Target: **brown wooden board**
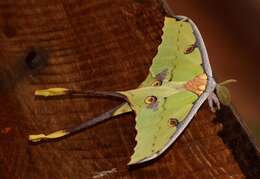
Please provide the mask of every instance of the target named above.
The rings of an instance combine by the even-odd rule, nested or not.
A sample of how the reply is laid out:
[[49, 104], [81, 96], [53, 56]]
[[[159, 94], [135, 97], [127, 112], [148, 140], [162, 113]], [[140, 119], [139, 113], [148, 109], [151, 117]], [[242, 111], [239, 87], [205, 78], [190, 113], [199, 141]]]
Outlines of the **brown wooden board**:
[[63, 87], [102, 90], [121, 90], [135, 88], [144, 79], [153, 58], [161, 41], [164, 12], [160, 1], [152, 0], [137, 1], [131, 0], [84, 0], [55, 0], [51, 1], [43, 0], [35, 1], [22, 0], [18, 1], [0, 1], [0, 140], [0, 178], [7, 179], [17, 178], [26, 179], [55, 179], [116, 178], [250, 178], [256, 178], [260, 176], [259, 165], [260, 167], [259, 151], [248, 135], [244, 127], [230, 109], [224, 108], [214, 115], [205, 103], [184, 133], [164, 155], [158, 159], [144, 165], [128, 168], [127, 164], [134, 148], [136, 132], [134, 128], [135, 123], [133, 114], [124, 115], [62, 140], [47, 143], [35, 144], [28, 142], [28, 135], [41, 132], [47, 133], [55, 130], [74, 126], [95, 116], [119, 104], [116, 100], [96, 98], [58, 98], [50, 100], [35, 99], [33, 94], [36, 89], [51, 87]]

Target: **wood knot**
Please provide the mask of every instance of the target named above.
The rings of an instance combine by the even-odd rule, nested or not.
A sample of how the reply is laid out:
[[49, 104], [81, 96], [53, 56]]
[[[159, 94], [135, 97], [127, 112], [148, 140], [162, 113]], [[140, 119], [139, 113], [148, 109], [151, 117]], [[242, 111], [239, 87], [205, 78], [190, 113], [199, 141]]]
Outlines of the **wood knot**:
[[25, 63], [27, 67], [31, 70], [36, 71], [34, 70], [38, 70], [42, 68], [47, 65], [48, 55], [46, 51], [42, 49], [29, 49], [27, 53], [24, 60], [25, 60]]

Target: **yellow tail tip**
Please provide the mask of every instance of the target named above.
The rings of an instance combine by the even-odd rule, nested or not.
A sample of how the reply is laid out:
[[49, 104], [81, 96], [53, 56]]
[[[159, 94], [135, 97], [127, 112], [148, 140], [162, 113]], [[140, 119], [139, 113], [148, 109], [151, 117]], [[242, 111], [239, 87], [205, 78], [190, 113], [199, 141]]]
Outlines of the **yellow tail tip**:
[[59, 130], [61, 131], [57, 131], [52, 133], [48, 135], [42, 134], [33, 135], [29, 135], [29, 140], [33, 142], [38, 142], [42, 140], [54, 139], [62, 137], [69, 134], [69, 132], [65, 130]]
[[29, 135], [29, 140], [33, 142], [37, 142], [40, 141], [46, 137], [47, 136], [43, 134], [39, 134], [37, 135]]
[[48, 88], [50, 89], [36, 90], [35, 92], [35, 96], [42, 96], [46, 97], [53, 96], [65, 95], [68, 94], [69, 90], [70, 89], [64, 88]]

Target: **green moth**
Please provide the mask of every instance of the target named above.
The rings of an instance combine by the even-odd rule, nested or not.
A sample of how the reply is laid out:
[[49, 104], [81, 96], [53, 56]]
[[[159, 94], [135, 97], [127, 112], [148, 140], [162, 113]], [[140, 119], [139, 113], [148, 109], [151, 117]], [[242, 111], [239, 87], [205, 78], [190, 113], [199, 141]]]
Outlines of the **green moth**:
[[45, 139], [50, 139], [62, 137], [92, 126], [106, 119], [125, 113], [134, 111], [136, 115], [136, 126], [137, 134], [136, 138], [137, 144], [134, 149], [129, 165], [141, 163], [154, 159], [164, 152], [178, 137], [183, 132], [205, 100], [208, 99], [212, 110], [214, 102], [219, 109], [220, 105], [218, 98], [213, 91], [217, 88], [217, 94], [223, 98], [224, 104], [230, 104], [230, 96], [226, 88], [218, 85], [214, 80], [207, 53], [203, 40], [199, 31], [193, 21], [186, 17], [182, 16], [175, 16], [171, 18], [165, 17], [163, 30], [162, 41], [158, 48], [158, 52], [154, 58], [146, 79], [142, 82], [138, 88], [125, 91], [118, 91], [108, 92], [76, 90], [63, 88], [54, 88], [35, 91], [35, 96], [41, 96], [48, 97], [60, 95], [77, 95], [86, 96], [93, 95], [112, 96], [124, 99], [126, 102], [107, 112], [74, 128], [61, 130], [48, 135], [42, 134], [28, 136], [30, 141], [35, 142]]

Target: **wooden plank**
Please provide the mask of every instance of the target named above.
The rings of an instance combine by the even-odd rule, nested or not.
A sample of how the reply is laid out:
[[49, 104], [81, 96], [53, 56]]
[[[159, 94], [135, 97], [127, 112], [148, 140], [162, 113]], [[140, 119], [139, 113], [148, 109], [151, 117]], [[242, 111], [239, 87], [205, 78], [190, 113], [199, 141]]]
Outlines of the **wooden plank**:
[[120, 103], [109, 99], [83, 99], [73, 98], [46, 100], [35, 99], [33, 93], [35, 89], [57, 86], [101, 90], [129, 89], [138, 86], [145, 76], [161, 40], [164, 12], [160, 2], [155, 0], [139, 2], [131, 0], [119, 1], [104, 0], [96, 1], [78, 1], [74, 0], [60, 1], [36, 1], [22, 0], [20, 1], [0, 1], [0, 53], [1, 57], [0, 70], [0, 131], [0, 178], [58, 178], [97, 178], [105, 175], [109, 178], [240, 178], [250, 177], [255, 178], [259, 175], [259, 152], [249, 138], [244, 129], [233, 114], [226, 108], [216, 115], [211, 113], [207, 105], [203, 106], [189, 127], [176, 143], [161, 157], [157, 160], [143, 165], [130, 168], [126, 166], [135, 144], [134, 116], [130, 114], [118, 117], [105, 123], [62, 140], [34, 145], [27, 141], [28, 134], [41, 132], [48, 132], [63, 128], [71, 127], [89, 119]]

